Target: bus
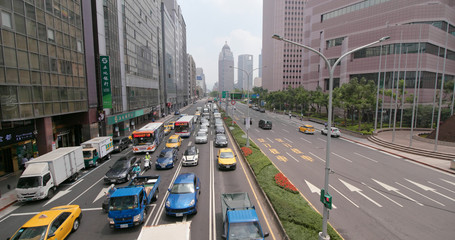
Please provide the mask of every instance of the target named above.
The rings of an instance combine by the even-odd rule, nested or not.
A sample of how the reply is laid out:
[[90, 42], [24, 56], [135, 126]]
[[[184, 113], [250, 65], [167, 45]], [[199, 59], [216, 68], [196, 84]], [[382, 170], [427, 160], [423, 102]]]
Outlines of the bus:
[[194, 127], [194, 116], [190, 115], [188, 115], [182, 117], [175, 122], [175, 134], [177, 134], [183, 137], [190, 137], [193, 131]]
[[153, 122], [147, 124], [138, 130], [137, 130], [132, 133], [133, 149], [133, 153], [148, 152], [154, 152], [162, 141], [163, 141], [165, 133], [164, 132], [164, 122]]

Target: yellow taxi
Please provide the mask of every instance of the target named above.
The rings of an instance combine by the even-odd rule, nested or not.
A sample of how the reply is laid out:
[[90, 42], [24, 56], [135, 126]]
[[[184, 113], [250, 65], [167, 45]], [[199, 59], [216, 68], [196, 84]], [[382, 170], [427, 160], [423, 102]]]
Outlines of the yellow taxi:
[[223, 149], [219, 149], [217, 156], [218, 160], [218, 165], [219, 169], [236, 169], [236, 163], [237, 163], [236, 159], [236, 155], [231, 148], [221, 148]]
[[299, 127], [299, 132], [307, 133], [310, 134], [314, 134], [315, 130], [313, 126], [311, 125], [303, 125]]
[[168, 126], [171, 126], [171, 129], [174, 130], [175, 126], [175, 121], [170, 121], [168, 124]]
[[164, 128], [165, 126], [164, 131], [165, 135], [168, 135], [171, 131], [171, 126], [169, 125], [165, 125]]
[[45, 240], [50, 239], [64, 239], [72, 232], [76, 231], [79, 227], [82, 216], [80, 205], [66, 205], [64, 206], [59, 206], [39, 213], [33, 217], [28, 221], [10, 238], [11, 240], [30, 239], [41, 239]]
[[181, 146], [182, 140], [181, 136], [176, 134], [171, 136], [170, 136], [167, 142], [166, 143], [166, 148], [177, 148], [177, 149]]

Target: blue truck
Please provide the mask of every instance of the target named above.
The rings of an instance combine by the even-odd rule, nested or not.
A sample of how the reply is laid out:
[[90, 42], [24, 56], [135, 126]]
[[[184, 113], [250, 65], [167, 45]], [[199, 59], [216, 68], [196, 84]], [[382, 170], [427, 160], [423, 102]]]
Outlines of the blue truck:
[[239, 193], [229, 193], [221, 194], [221, 199], [223, 219], [223, 232], [222, 237], [227, 240], [248, 239], [263, 239], [269, 236], [269, 233], [263, 233], [254, 205], [251, 202], [249, 198], [248, 193], [244, 192]]
[[156, 200], [158, 198], [160, 178], [159, 176], [139, 176], [132, 179], [132, 180], [128, 186], [119, 188], [110, 196], [109, 203], [108, 220], [111, 228], [130, 228], [141, 224], [145, 222], [147, 218], [147, 205], [149, 205], [152, 200]]

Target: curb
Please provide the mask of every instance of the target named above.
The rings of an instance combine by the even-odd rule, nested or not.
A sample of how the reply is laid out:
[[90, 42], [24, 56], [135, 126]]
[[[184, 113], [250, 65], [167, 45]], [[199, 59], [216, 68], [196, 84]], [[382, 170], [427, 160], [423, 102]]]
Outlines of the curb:
[[0, 209], [0, 213], [1, 212], [9, 207], [13, 205], [17, 202], [19, 201], [15, 200], [14, 201], [8, 204], [2, 208]]
[[369, 145], [365, 143], [361, 142], [348, 138], [342, 136], [341, 138], [354, 142], [358, 144], [362, 145], [375, 149], [379, 151], [385, 152], [402, 158], [405, 159], [421, 164], [435, 169], [443, 171], [450, 174], [455, 175], [455, 173], [446, 169], [435, 166], [430, 164], [413, 159], [393, 152], [388, 151], [384, 149], [379, 148], [374, 146]]

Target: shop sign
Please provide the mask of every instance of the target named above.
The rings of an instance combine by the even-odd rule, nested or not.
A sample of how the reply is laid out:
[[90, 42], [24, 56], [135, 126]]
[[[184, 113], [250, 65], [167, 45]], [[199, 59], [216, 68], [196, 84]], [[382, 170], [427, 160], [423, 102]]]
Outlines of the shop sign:
[[8, 129], [0, 130], [0, 147], [9, 145], [24, 141], [26, 141], [34, 138], [34, 127], [32, 126], [27, 126], [23, 127], [16, 127], [13, 129]]
[[111, 88], [110, 75], [109, 56], [100, 56], [101, 79], [102, 88], [103, 104], [103, 108], [112, 108], [112, 97]]
[[110, 125], [130, 119], [140, 116], [144, 115], [144, 110], [137, 110], [135, 111], [126, 113], [117, 115], [111, 116], [108, 117], [108, 125]]

